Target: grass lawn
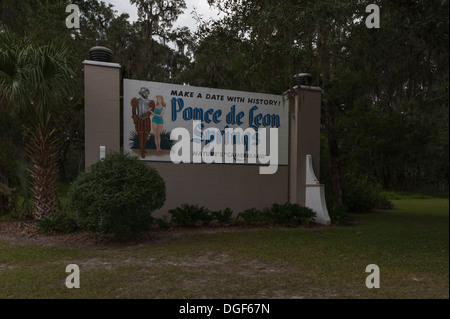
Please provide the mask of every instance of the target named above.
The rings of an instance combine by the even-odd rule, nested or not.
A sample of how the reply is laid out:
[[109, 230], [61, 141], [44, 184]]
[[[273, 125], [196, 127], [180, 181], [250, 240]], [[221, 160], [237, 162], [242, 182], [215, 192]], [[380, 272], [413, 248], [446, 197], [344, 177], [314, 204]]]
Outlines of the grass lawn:
[[[263, 228], [253, 229], [233, 228], [216, 230], [212, 229], [201, 229], [159, 239], [151, 239], [127, 245], [100, 245], [81, 249], [64, 245], [53, 245], [19, 244], [6, 238], [0, 239], [0, 298], [314, 298], [449, 298], [449, 199], [409, 199], [393, 201], [396, 209], [354, 216], [358, 224], [351, 226], [334, 226], [326, 228]], [[66, 274], [65, 269], [68, 264], [76, 264], [80, 267], [81, 289], [68, 289], [65, 285]], [[368, 289], [364, 283], [368, 275], [365, 271], [367, 264], [377, 264], [380, 269], [380, 289]]]

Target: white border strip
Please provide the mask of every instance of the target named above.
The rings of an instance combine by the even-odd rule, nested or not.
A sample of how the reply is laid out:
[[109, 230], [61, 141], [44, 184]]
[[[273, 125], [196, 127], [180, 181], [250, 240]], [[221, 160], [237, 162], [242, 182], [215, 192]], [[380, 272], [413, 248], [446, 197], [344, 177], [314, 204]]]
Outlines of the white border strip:
[[84, 60], [83, 63], [84, 64], [100, 66], [111, 67], [120, 68], [121, 66], [120, 64], [116, 63], [104, 62], [89, 60]]

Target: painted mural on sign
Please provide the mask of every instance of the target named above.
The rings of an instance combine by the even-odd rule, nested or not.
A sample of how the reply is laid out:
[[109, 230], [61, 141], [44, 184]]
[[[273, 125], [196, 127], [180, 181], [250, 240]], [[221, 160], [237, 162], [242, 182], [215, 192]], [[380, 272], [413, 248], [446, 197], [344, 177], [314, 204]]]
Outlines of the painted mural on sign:
[[217, 89], [124, 79], [124, 150], [137, 154], [142, 160], [155, 161], [174, 161], [175, 156], [174, 152], [180, 152], [180, 130], [187, 133], [191, 147], [188, 156], [190, 160], [181, 160], [181, 162], [198, 163], [231, 163], [254, 164], [253, 156], [262, 162], [276, 146], [277, 164], [287, 166], [288, 158], [288, 103], [284, 103], [282, 95], [276, 95]]

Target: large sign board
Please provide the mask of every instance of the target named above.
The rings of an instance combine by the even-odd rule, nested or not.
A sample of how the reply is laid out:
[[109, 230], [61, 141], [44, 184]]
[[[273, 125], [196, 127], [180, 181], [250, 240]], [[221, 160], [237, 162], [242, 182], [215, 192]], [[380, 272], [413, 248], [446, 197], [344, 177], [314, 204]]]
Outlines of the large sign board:
[[282, 95], [276, 95], [227, 90], [125, 79], [124, 84], [123, 108], [124, 132], [124, 149], [137, 155], [144, 161], [174, 161], [174, 152], [179, 153], [184, 150], [177, 145], [184, 132], [189, 132], [189, 140], [192, 146], [188, 155], [190, 163], [231, 163], [254, 164], [259, 162], [252, 158], [255, 154], [259, 161], [276, 146], [278, 165], [288, 165], [288, 102], [284, 103]]

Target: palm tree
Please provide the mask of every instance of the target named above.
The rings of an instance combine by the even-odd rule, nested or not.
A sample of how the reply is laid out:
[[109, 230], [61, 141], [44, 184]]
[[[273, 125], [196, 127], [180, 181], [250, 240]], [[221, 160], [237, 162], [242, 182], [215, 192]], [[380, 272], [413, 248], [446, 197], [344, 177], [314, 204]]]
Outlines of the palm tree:
[[10, 112], [20, 119], [25, 128], [27, 140], [26, 145], [26, 154], [32, 162], [29, 169], [31, 180], [31, 191], [34, 203], [33, 214], [34, 219], [42, 219], [57, 213], [56, 206], [56, 197], [57, 193], [55, 184], [58, 172], [59, 141], [56, 134], [56, 130], [52, 125], [51, 116], [56, 107], [64, 107], [62, 101], [71, 95], [72, 89], [71, 83], [74, 76], [74, 70], [69, 64], [69, 52], [64, 46], [52, 44], [37, 45], [27, 38], [21, 38], [11, 32], [6, 31], [0, 34], [0, 105], [4, 105], [9, 108]]

